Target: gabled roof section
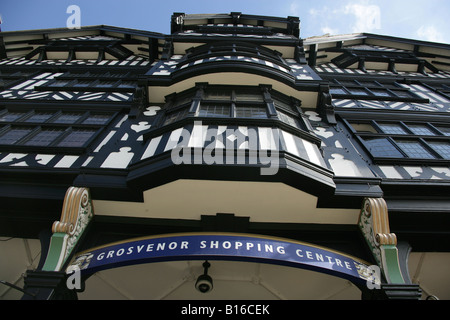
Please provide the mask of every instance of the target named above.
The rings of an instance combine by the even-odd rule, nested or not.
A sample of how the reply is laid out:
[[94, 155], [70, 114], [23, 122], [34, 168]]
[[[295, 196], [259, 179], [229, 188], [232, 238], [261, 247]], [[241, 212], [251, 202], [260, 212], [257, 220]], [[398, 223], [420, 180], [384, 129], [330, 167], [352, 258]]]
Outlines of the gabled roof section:
[[384, 63], [386, 66], [385, 71], [396, 72], [396, 66], [401, 66], [412, 71], [425, 74], [426, 72], [437, 73], [440, 71], [450, 71], [450, 44], [437, 43], [380, 35], [364, 33], [346, 35], [313, 37], [304, 40], [304, 46], [308, 62], [310, 66], [314, 66], [322, 64], [331, 63], [335, 64], [338, 68], [351, 68], [365, 70], [365, 63]]
[[0, 59], [19, 57], [25, 57], [30, 58], [37, 57], [43, 59], [45, 52], [50, 51], [56, 52], [62, 50], [62, 48], [70, 48], [72, 55], [78, 51], [100, 52], [98, 58], [102, 55], [109, 54], [112, 59], [125, 59], [131, 55], [142, 56], [147, 57], [151, 60], [158, 58], [160, 42], [163, 43], [164, 35], [159, 33], [100, 25], [98, 26], [89, 26], [76, 29], [61, 28], [6, 32], [0, 33]]

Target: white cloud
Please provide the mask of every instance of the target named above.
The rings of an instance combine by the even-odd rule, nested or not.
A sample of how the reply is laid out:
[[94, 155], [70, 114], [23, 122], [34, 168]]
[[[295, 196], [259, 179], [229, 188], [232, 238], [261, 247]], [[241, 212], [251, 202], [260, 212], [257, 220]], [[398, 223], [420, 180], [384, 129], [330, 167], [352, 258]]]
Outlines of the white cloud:
[[290, 5], [290, 14], [293, 16], [299, 16], [300, 14], [299, 8], [299, 4], [296, 2], [292, 2]]
[[442, 33], [437, 30], [434, 26], [421, 26], [417, 31], [417, 36], [422, 39], [427, 41], [436, 42], [444, 42], [444, 38]]
[[344, 14], [351, 14], [355, 16], [356, 20], [353, 26], [352, 25], [353, 32], [370, 32], [376, 29], [381, 29], [381, 11], [379, 6], [375, 5], [368, 4], [365, 0], [364, 2], [355, 4], [347, 4], [344, 9]]
[[322, 26], [321, 30], [323, 34], [337, 35], [339, 33], [338, 29], [334, 29], [327, 26], [323, 27]]

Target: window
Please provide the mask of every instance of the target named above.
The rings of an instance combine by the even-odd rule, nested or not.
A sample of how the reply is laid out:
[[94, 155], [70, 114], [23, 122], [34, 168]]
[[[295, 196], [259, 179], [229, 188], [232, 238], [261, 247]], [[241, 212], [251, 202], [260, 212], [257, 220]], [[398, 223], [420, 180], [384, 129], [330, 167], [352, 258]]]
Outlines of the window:
[[19, 71], [13, 70], [15, 71], [4, 70], [0, 70], [0, 89], [3, 89], [11, 86], [17, 82], [18, 80], [22, 80], [36, 72], [24, 71]]
[[97, 132], [94, 130], [80, 129], [76, 129], [74, 130], [73, 130], [62, 139], [58, 144], [59, 147], [81, 147]]
[[34, 113], [29, 116], [25, 121], [26, 122], [36, 122], [41, 123], [46, 121], [51, 117], [53, 116], [53, 113], [45, 113], [37, 112], [39, 113]]
[[112, 91], [110, 90], [126, 92], [132, 92], [136, 87], [135, 75], [128, 73], [112, 73], [108, 72], [100, 73], [83, 72], [85, 73], [67, 72], [52, 80], [45, 84], [34, 88], [37, 90], [53, 90], [57, 89], [79, 91], [77, 90], [90, 91]]
[[389, 139], [385, 138], [380, 138], [368, 137], [363, 140], [373, 156], [378, 157], [388, 157], [399, 158], [403, 157], [401, 153], [395, 147], [390, 141]]
[[70, 123], [68, 124], [74, 123], [77, 121], [81, 118], [83, 114], [81, 113], [62, 113], [56, 117], [53, 121], [55, 123]]
[[366, 70], [366, 62], [378, 63], [377, 68], [372, 63], [371, 69], [385, 70], [397, 74], [396, 66], [402, 67], [402, 65], [412, 65], [418, 70], [416, 72], [425, 73], [425, 68], [437, 73], [440, 71], [429, 62], [416, 56], [413, 52], [408, 52], [381, 50], [374, 47], [365, 46], [367, 47], [339, 48], [330, 48], [325, 51], [332, 51], [341, 53], [330, 61], [340, 68], [356, 68], [361, 69], [364, 73]]
[[89, 116], [84, 118], [84, 119], [81, 124], [101, 125], [103, 125], [105, 124], [110, 120], [111, 116], [108, 114], [99, 114], [91, 113], [93, 114], [89, 114]]
[[450, 124], [422, 122], [421, 123], [404, 121], [376, 121], [350, 120], [346, 122], [362, 144], [375, 160], [388, 159], [409, 159], [432, 160], [450, 160]]
[[221, 41], [223, 42], [204, 45], [188, 50], [182, 62], [177, 66], [181, 68], [184, 65], [196, 60], [205, 59], [209, 59], [214, 57], [243, 56], [254, 59], [256, 60], [249, 60], [255, 62], [260, 59], [280, 66], [284, 68], [289, 68], [283, 60], [280, 53], [262, 46], [253, 44], [236, 42], [236, 43], [227, 42]]
[[333, 98], [367, 99], [390, 101], [400, 101], [423, 102], [429, 102], [426, 97], [421, 97], [412, 92], [408, 87], [403, 86], [397, 82], [385, 83], [381, 83], [377, 81], [340, 80], [333, 80], [330, 84], [330, 92], [333, 96]]
[[63, 129], [55, 129], [51, 128], [47, 129], [42, 129], [40, 128], [37, 133], [30, 137], [24, 143], [24, 145], [31, 146], [47, 146], [51, 144], [55, 139], [63, 133]]
[[115, 113], [73, 112], [57, 110], [44, 112], [33, 110], [26, 111], [16, 110], [0, 109], [0, 148], [7, 145], [9, 152], [15, 148], [34, 147], [34, 148], [57, 147], [86, 148], [89, 143], [112, 118]]
[[277, 111], [279, 116], [280, 120], [294, 127], [300, 128], [301, 127], [300, 123], [298, 119], [286, 113], [281, 111]]
[[12, 127], [8, 128], [4, 128], [0, 137], [0, 142], [1, 144], [10, 145], [14, 144], [32, 131], [32, 128], [28, 127]]
[[448, 101], [449, 99], [450, 101], [450, 84], [436, 83], [427, 83], [423, 85], [434, 93], [436, 98], [436, 96], [439, 96], [438, 100], [441, 101], [444, 99]]
[[406, 153], [408, 157], [413, 158], [431, 159], [434, 158], [432, 154], [426, 150], [424, 146], [420, 141], [412, 140], [396, 140], [397, 145]]
[[173, 123], [182, 119], [185, 118], [188, 112], [188, 110], [187, 108], [183, 108], [183, 109], [168, 113], [163, 124], [163, 125], [167, 125]]
[[201, 103], [200, 108], [198, 115], [200, 117], [230, 117], [231, 108], [227, 105], [213, 104], [206, 104]]
[[247, 118], [267, 118], [267, 112], [265, 107], [244, 106], [237, 106], [236, 109], [236, 117]]
[[300, 114], [292, 99], [274, 91], [267, 91], [260, 87], [241, 87], [229, 88], [225, 86], [205, 86], [200, 89], [192, 90], [168, 97], [165, 108], [166, 110], [165, 115], [162, 121], [162, 125], [167, 125], [183, 119], [188, 116], [210, 118], [233, 119], [269, 119], [278, 120], [287, 125], [299, 129], [306, 130], [306, 126], [302, 121]]

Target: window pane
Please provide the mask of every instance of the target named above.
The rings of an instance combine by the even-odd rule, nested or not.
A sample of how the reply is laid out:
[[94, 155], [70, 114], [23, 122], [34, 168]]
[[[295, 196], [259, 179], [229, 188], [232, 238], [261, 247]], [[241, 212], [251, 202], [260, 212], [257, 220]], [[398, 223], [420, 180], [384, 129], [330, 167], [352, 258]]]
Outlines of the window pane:
[[211, 117], [229, 117], [230, 115], [230, 106], [226, 105], [213, 105], [209, 104], [207, 105], [201, 104], [198, 116]]
[[205, 99], [214, 100], [231, 100], [231, 95], [230, 91], [220, 90], [209, 90], [205, 92]]
[[96, 124], [100, 125], [102, 124], [106, 124], [110, 118], [110, 115], [98, 114], [90, 114], [88, 118], [83, 121], [83, 124]]
[[85, 80], [81, 81], [79, 80], [72, 86], [77, 87], [87, 87], [91, 85], [93, 81]]
[[448, 136], [450, 136], [450, 127], [438, 126], [436, 126], [437, 129], [445, 135]]
[[389, 91], [381, 89], [370, 89], [374, 94], [374, 95], [382, 97], [391, 97], [393, 96]]
[[297, 128], [301, 128], [300, 126], [300, 122], [295, 118], [294, 117], [282, 112], [278, 111], [278, 115], [281, 121], [282, 121], [292, 126]]
[[32, 131], [32, 129], [30, 128], [11, 128], [11, 129], [2, 135], [0, 137], [0, 144], [4, 144], [9, 145], [16, 143], [19, 140], [24, 137]]
[[13, 79], [10, 80], [6, 79], [0, 79], [0, 87], [6, 87], [15, 82], [17, 80]]
[[190, 97], [177, 97], [177, 98], [173, 106], [174, 107], [182, 106], [183, 105], [188, 103], [191, 104], [192, 102], [192, 97], [188, 96]]
[[394, 90], [394, 93], [398, 96], [402, 98], [416, 98], [415, 96], [408, 91], [402, 90]]
[[25, 141], [25, 145], [34, 146], [47, 146], [53, 142], [62, 132], [63, 134], [63, 130], [57, 129], [47, 129], [41, 131], [26, 142]]
[[359, 83], [364, 86], [369, 87], [380, 87], [380, 85], [374, 81], [362, 81], [358, 80], [358, 84]]
[[262, 94], [249, 93], [245, 92], [236, 92], [236, 100], [239, 101], [257, 101], [262, 102], [264, 101], [262, 95]]
[[368, 93], [365, 89], [351, 88], [347, 88], [348, 91], [353, 95], [368, 95]]
[[395, 123], [378, 123], [379, 127], [381, 128], [384, 133], [391, 134], [407, 134], [406, 130], [399, 124]]
[[48, 85], [48, 86], [53, 87], [62, 87], [68, 85], [71, 80], [58, 80], [54, 82]]
[[277, 100], [274, 99], [275, 106], [278, 110], [278, 108], [287, 110], [292, 112], [297, 113], [297, 111], [293, 106], [288, 103], [287, 103]]
[[109, 88], [113, 86], [116, 82], [114, 81], [100, 81], [97, 85], [96, 83], [96, 87], [107, 88]]
[[354, 130], [360, 133], [361, 132], [379, 133], [377, 131], [371, 124], [367, 123], [350, 123]]
[[352, 80], [339, 80], [339, 83], [345, 86], [356, 86], [359, 84], [356, 81]]
[[1, 115], [0, 116], [0, 121], [5, 122], [10, 122], [14, 121], [24, 115], [26, 113], [14, 112], [7, 112]]
[[120, 88], [133, 88], [135, 87], [135, 83], [131, 81], [123, 81], [117, 86]]
[[408, 140], [400, 140], [395, 142], [397, 143], [397, 144], [409, 157], [414, 158], [422, 158], [431, 159], [435, 158], [431, 153], [427, 151], [423, 145], [418, 141]]
[[267, 118], [267, 115], [266, 108], [262, 107], [245, 107], [241, 106], [236, 108], [236, 116], [238, 117], [251, 118]]
[[49, 118], [53, 116], [53, 113], [36, 113], [34, 114], [25, 121], [28, 122], [35, 122], [40, 123], [44, 122], [49, 119]]
[[184, 109], [167, 114], [166, 118], [163, 125], [165, 125], [178, 121], [182, 119], [187, 115], [189, 109], [185, 108]]
[[384, 138], [366, 138], [365, 143], [368, 149], [374, 157], [387, 157], [402, 158], [403, 156], [391, 143], [388, 139]]
[[82, 114], [78, 113], [64, 113], [60, 115], [59, 115], [56, 119], [51, 122], [56, 123], [66, 123], [71, 124], [76, 122], [77, 120], [81, 118]]
[[407, 124], [408, 127], [414, 134], [419, 135], [435, 135], [435, 133], [425, 125], [417, 125]]
[[337, 94], [335, 95], [341, 94], [343, 95], [348, 93], [343, 89], [341, 88], [331, 87], [330, 89], [330, 93], [333, 94]]
[[73, 130], [70, 134], [65, 137], [59, 144], [58, 142], [58, 146], [63, 147], [82, 147], [95, 133], [95, 131], [91, 130]]
[[446, 159], [450, 159], [450, 143], [442, 141], [435, 141], [431, 142], [427, 142], [432, 146], [433, 149], [439, 153], [442, 157]]

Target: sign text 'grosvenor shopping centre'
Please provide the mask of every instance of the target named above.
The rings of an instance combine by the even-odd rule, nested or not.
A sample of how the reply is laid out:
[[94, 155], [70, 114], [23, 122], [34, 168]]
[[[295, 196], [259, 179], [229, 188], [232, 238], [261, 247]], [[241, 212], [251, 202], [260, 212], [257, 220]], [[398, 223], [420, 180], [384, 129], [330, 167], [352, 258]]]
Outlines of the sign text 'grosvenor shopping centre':
[[308, 269], [343, 277], [355, 282], [368, 281], [378, 282], [371, 268], [365, 263], [353, 257], [312, 245], [282, 239], [234, 234], [183, 234], [135, 239], [98, 248], [78, 254], [67, 269], [68, 274], [71, 270], [79, 270], [83, 273], [88, 274], [105, 269], [134, 264], [176, 260], [191, 260], [206, 259], [251, 261], [256, 262], [277, 264]]

